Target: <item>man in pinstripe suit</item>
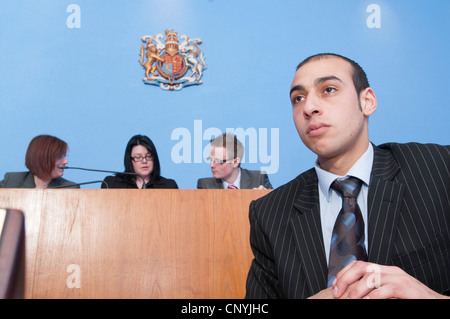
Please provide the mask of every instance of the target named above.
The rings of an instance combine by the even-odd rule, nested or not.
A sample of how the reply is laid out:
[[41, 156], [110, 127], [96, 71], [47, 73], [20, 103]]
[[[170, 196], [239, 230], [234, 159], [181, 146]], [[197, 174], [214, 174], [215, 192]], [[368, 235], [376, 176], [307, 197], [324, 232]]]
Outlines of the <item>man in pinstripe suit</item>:
[[[316, 165], [293, 180], [250, 204], [250, 243], [255, 257], [250, 268], [247, 280], [247, 298], [440, 298], [450, 291], [450, 147], [431, 144], [408, 143], [404, 144], [391, 143], [375, 146], [369, 142], [368, 118], [376, 110], [377, 102], [374, 92], [369, 86], [365, 72], [356, 62], [337, 54], [320, 54], [309, 58], [299, 64], [291, 88], [290, 94], [295, 125], [304, 144], [317, 155]], [[368, 262], [354, 261], [345, 267], [337, 276], [331, 287], [327, 287], [328, 257], [331, 233], [340, 203], [339, 196], [329, 187], [333, 180], [342, 176], [355, 176], [364, 182], [357, 199], [365, 222], [365, 233]]]

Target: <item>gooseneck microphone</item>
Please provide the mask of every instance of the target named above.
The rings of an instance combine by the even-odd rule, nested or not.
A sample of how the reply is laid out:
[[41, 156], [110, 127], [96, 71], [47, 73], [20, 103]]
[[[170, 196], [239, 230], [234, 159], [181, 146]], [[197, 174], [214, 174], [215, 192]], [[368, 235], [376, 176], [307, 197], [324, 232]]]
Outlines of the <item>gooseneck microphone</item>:
[[68, 188], [74, 188], [76, 186], [80, 186], [84, 185], [97, 183], [101, 183], [106, 185], [106, 188], [109, 188], [108, 184], [105, 181], [99, 180], [95, 181], [92, 181], [88, 182], [78, 183], [67, 185], [52, 187], [51, 188], [51, 189]]
[[121, 172], [105, 170], [95, 169], [86, 168], [67, 166], [63, 166], [59, 168], [66, 169], [71, 169], [87, 171], [100, 172], [104, 173], [119, 174], [136, 176], [142, 179], [143, 183], [143, 184], [142, 188], [145, 189], [146, 187], [145, 178], [144, 180], [143, 176], [137, 173], [127, 172]]

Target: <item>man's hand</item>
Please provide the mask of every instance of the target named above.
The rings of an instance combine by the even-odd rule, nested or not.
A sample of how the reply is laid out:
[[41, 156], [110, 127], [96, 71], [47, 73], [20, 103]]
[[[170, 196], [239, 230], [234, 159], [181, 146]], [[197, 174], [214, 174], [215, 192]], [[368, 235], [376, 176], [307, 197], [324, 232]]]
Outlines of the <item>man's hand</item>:
[[310, 297], [307, 299], [335, 299], [335, 298], [333, 294], [333, 287], [329, 287]]
[[260, 186], [256, 188], [256, 187], [252, 189], [258, 189], [262, 190], [267, 189], [262, 185], [260, 185]]
[[450, 298], [439, 294], [432, 290], [422, 283], [399, 268], [394, 266], [383, 266], [371, 263], [360, 261], [353, 261], [338, 273], [335, 280], [332, 285], [334, 298], [359, 298], [382, 299], [396, 298], [405, 299]]

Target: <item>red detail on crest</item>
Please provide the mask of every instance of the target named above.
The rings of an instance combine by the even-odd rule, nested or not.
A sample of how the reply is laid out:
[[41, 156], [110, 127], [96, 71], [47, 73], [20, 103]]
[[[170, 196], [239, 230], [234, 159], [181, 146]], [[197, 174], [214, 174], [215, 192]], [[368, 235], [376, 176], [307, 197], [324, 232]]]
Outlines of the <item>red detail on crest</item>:
[[172, 65], [171, 73], [173, 74], [177, 74], [181, 72], [183, 70], [184, 66], [184, 60], [178, 55], [173, 56], [173, 57], [169, 55], [165, 55], [164, 58], [164, 63], [167, 63]]

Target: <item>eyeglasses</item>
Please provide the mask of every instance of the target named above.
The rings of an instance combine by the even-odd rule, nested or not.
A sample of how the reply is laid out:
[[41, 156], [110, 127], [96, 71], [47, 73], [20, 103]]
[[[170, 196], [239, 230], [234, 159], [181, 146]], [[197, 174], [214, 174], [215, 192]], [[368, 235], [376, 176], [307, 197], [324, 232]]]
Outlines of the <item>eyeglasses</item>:
[[136, 162], [140, 162], [144, 160], [145, 158], [148, 161], [154, 160], [153, 159], [152, 155], [148, 155], [144, 156], [137, 155], [139, 156], [131, 157], [132, 160]]
[[227, 162], [235, 160], [232, 158], [233, 159], [228, 159], [222, 160], [214, 158], [209, 157], [208, 156], [207, 161], [213, 164], [219, 164], [221, 165]]

